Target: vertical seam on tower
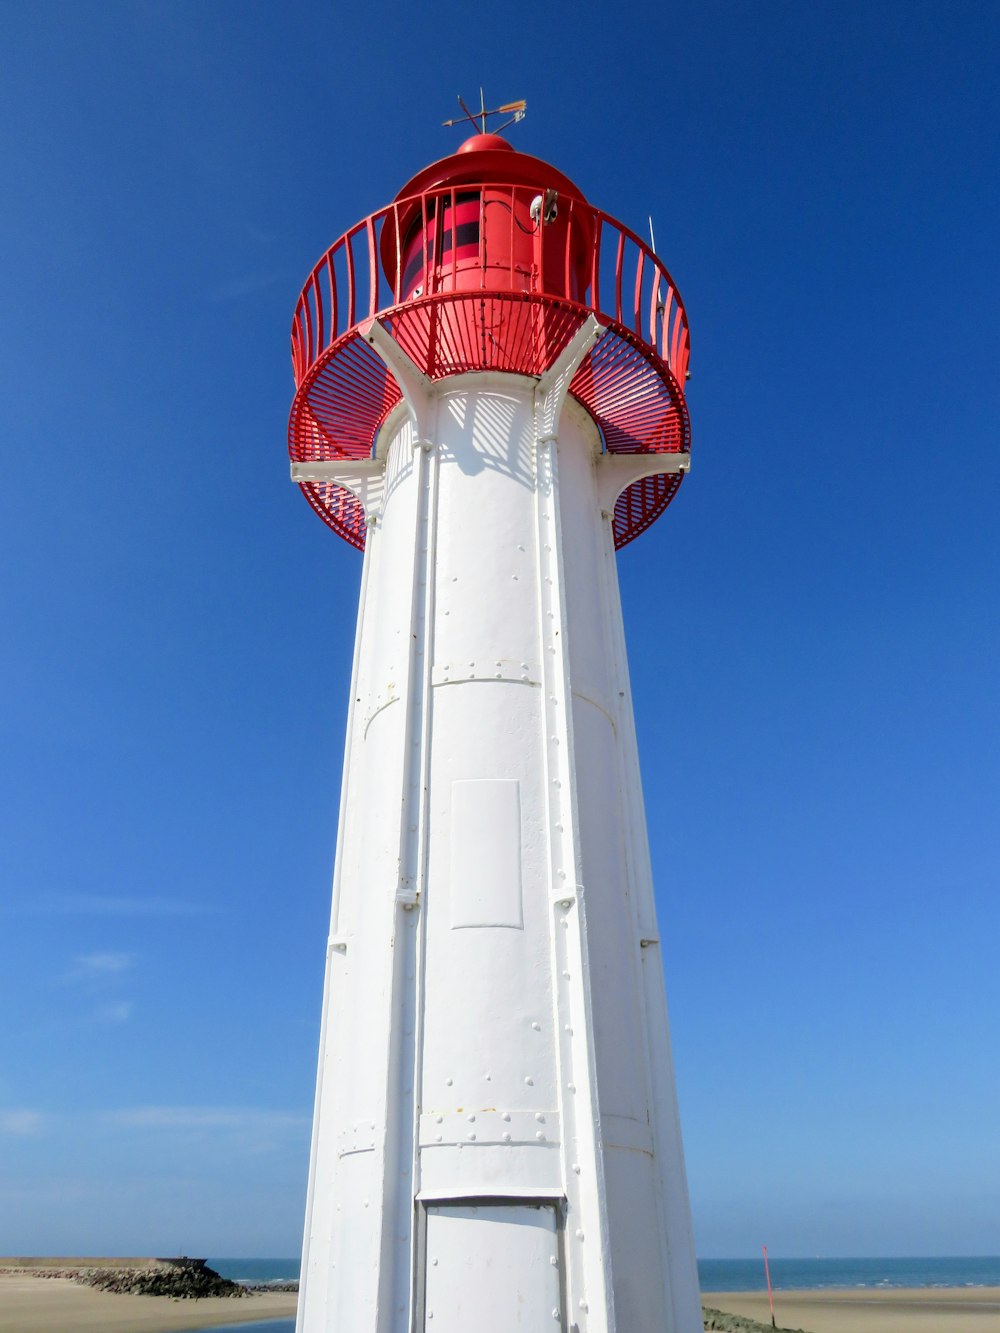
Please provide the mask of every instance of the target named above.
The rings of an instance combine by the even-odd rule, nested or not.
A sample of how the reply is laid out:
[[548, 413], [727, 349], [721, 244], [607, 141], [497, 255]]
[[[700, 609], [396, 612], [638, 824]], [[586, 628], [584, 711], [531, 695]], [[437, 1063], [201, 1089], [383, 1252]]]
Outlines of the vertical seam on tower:
[[[383, 1222], [380, 1240], [381, 1266], [375, 1326], [382, 1333], [400, 1329], [398, 1303], [403, 1293], [403, 1325], [409, 1327], [413, 1220], [412, 1216], [413, 1124], [416, 1005], [415, 989], [409, 989], [408, 970], [416, 971], [416, 893], [400, 892], [405, 881], [414, 881], [418, 868], [425, 700], [425, 671], [428, 647], [423, 634], [426, 611], [429, 486], [429, 453], [412, 424], [410, 428], [418, 469], [414, 523], [415, 560], [412, 576], [403, 733], [402, 823], [398, 848], [397, 880], [393, 893], [392, 961], [389, 987], [390, 1027], [389, 1064], [385, 1079], [385, 1126], [382, 1171]], [[400, 1186], [404, 1174], [409, 1185], [405, 1191]], [[415, 818], [417, 837], [413, 836], [411, 823]], [[400, 1275], [405, 1265], [405, 1285]]]
[[414, 912], [416, 936], [413, 951], [413, 1035], [411, 1121], [411, 1187], [406, 1205], [411, 1229], [410, 1241], [407, 1327], [415, 1326], [417, 1289], [422, 1278], [416, 1262], [416, 1212], [414, 1200], [420, 1188], [420, 1161], [419, 1132], [423, 1045], [426, 923], [426, 894], [429, 848], [430, 792], [430, 731], [433, 706], [432, 673], [433, 669], [438, 490], [439, 486], [440, 454], [436, 447], [426, 453], [428, 469], [424, 561], [425, 584], [423, 592], [424, 644], [420, 773], [421, 785], [418, 820], [417, 877], [416, 888], [417, 908]]

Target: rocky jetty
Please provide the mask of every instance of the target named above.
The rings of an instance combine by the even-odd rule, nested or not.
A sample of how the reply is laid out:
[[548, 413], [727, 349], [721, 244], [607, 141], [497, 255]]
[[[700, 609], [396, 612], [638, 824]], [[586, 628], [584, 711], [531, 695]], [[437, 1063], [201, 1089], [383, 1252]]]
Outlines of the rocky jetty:
[[30, 1259], [0, 1260], [0, 1272], [27, 1273], [40, 1278], [70, 1278], [107, 1292], [170, 1297], [174, 1299], [197, 1299], [217, 1296], [239, 1298], [251, 1294], [246, 1286], [225, 1278], [208, 1266], [205, 1260], [185, 1256], [168, 1259]]
[[80, 1276], [87, 1285], [109, 1292], [171, 1297], [175, 1299], [199, 1299], [203, 1297], [242, 1297], [248, 1294], [244, 1286], [223, 1277], [200, 1259], [183, 1258], [169, 1261], [161, 1261], [154, 1267], [142, 1269], [109, 1267], [97, 1269]]

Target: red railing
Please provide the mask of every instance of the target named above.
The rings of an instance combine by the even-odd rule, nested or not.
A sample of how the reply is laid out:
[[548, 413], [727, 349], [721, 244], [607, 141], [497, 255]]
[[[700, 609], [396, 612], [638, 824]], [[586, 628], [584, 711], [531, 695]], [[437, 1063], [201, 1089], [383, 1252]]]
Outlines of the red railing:
[[[454, 291], [459, 280], [465, 293], [476, 289], [469, 272], [477, 266], [459, 258], [456, 217], [472, 196], [478, 198], [478, 290], [495, 294], [521, 292], [574, 304], [597, 315], [601, 322], [625, 332], [667, 367], [682, 394], [689, 360], [689, 330], [683, 303], [666, 267], [636, 234], [597, 208], [563, 195], [558, 201], [562, 225], [547, 226], [540, 208], [532, 221], [538, 232], [535, 259], [528, 270], [518, 257], [514, 227], [525, 230], [519, 218], [531, 216], [531, 201], [539, 198], [538, 190], [493, 184], [431, 191], [396, 202], [357, 223], [334, 243], [314, 267], [296, 304], [291, 335], [293, 368], [297, 387], [324, 352], [360, 324], [402, 306]], [[408, 282], [404, 269], [408, 243], [434, 234], [436, 221], [449, 215], [456, 232], [449, 255], [434, 254], [431, 245], [420, 245], [419, 283]], [[510, 241], [504, 244], [503, 229], [485, 225], [488, 208], [506, 208], [510, 217]]]
[[[483, 182], [429, 191], [397, 202], [359, 222], [330, 247], [311, 272], [297, 304], [292, 327], [292, 357], [297, 390], [289, 420], [289, 453], [296, 462], [369, 457], [383, 422], [399, 400], [400, 390], [359, 329], [378, 316], [405, 351], [431, 379], [484, 370], [538, 376], [548, 369], [591, 311], [607, 329], [575, 374], [569, 390], [594, 418], [607, 452], [685, 453], [691, 444], [684, 390], [689, 357], [689, 331], [683, 303], [667, 270], [639, 236], [585, 202], [549, 190]], [[616, 501], [613, 522], [615, 544], [620, 547], [646, 529], [671, 502], [684, 474], [670, 470], [634, 481]], [[334, 482], [313, 481], [300, 484], [309, 503], [336, 532], [360, 549], [365, 543], [365, 516], [357, 497]]]

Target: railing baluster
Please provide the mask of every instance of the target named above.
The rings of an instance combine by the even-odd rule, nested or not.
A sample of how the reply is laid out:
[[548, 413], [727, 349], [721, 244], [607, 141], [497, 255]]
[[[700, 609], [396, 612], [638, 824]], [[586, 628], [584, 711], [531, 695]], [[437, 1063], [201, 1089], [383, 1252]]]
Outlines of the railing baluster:
[[431, 295], [432, 279], [432, 274], [428, 267], [433, 253], [433, 238], [429, 238], [428, 231], [428, 220], [427, 197], [426, 193], [422, 193], [420, 197], [421, 205], [421, 226], [420, 239], [422, 258], [422, 294]]
[[347, 273], [347, 302], [348, 306], [347, 321], [347, 329], [353, 328], [355, 321], [355, 289], [354, 262], [352, 240], [354, 232], [348, 232], [345, 237], [345, 257]]
[[668, 360], [669, 367], [675, 372], [675, 378], [678, 361], [678, 351], [681, 335], [684, 330], [684, 324], [679, 309], [675, 319], [671, 336], [670, 354]]
[[326, 259], [330, 294], [330, 339], [331, 343], [335, 340], [339, 332], [338, 316], [339, 318], [337, 285], [333, 260], [335, 251], [340, 244], [339, 240], [327, 253]]
[[622, 290], [623, 264], [625, 241], [625, 231], [618, 227], [619, 240], [617, 249], [616, 264], [615, 317], [620, 324], [622, 321]]
[[633, 326], [637, 337], [642, 338], [641, 319], [641, 294], [645, 263], [645, 248], [639, 247], [638, 254], [633, 304]]
[[308, 286], [308, 284], [303, 294], [302, 305], [304, 310], [308, 364], [312, 364], [316, 356], [316, 351], [313, 339], [313, 325]]
[[394, 294], [394, 304], [400, 304], [402, 299], [402, 241], [400, 221], [400, 213], [398, 204], [393, 204], [393, 223], [395, 239], [395, 250], [396, 256]]
[[595, 212], [595, 236], [593, 248], [591, 266], [590, 299], [591, 307], [600, 314], [601, 309], [600, 298], [600, 266], [601, 246], [603, 237], [604, 221], [602, 216]]
[[672, 308], [674, 295], [673, 287], [667, 280], [667, 291], [662, 313], [659, 339], [653, 341], [654, 348], [664, 360], [668, 360], [668, 344], [669, 334], [673, 312]]
[[690, 348], [689, 339], [689, 332], [685, 324], [682, 331], [678, 355], [678, 362], [676, 374], [680, 387], [683, 393], [686, 379]]
[[319, 279], [320, 265], [316, 266], [309, 280], [315, 294], [317, 317], [317, 346], [319, 351], [325, 350], [325, 331], [324, 306]]
[[371, 319], [379, 309], [378, 295], [379, 291], [379, 271], [380, 267], [375, 229], [375, 215], [371, 215], [366, 220], [366, 235], [368, 244], [369, 264], [369, 292], [370, 302], [368, 314]]
[[654, 258], [652, 262], [653, 272], [649, 310], [648, 314], [649, 326], [648, 342], [654, 349], [658, 349], [658, 332], [657, 323], [659, 312], [659, 296], [661, 277], [659, 267]]
[[301, 330], [299, 320], [299, 313], [297, 305], [292, 324], [291, 337], [291, 350], [294, 378], [297, 386], [301, 381], [304, 373], [301, 343]]

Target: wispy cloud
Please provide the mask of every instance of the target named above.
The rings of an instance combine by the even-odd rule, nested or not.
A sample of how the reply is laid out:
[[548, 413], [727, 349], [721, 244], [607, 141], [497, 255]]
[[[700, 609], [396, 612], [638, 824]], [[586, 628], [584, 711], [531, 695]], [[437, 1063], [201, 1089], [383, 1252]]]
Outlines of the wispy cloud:
[[309, 1123], [308, 1117], [299, 1114], [255, 1108], [147, 1106], [106, 1112], [102, 1118], [108, 1122], [125, 1128], [172, 1130], [298, 1130]]
[[168, 899], [148, 897], [126, 897], [65, 893], [51, 893], [41, 895], [30, 910], [67, 914], [134, 917], [199, 915], [212, 910], [202, 904], [179, 899]]
[[102, 1120], [119, 1134], [130, 1131], [139, 1134], [156, 1136], [158, 1151], [180, 1146], [186, 1151], [199, 1147], [215, 1153], [229, 1153], [244, 1157], [258, 1157], [271, 1153], [285, 1152], [307, 1140], [310, 1121], [306, 1115], [262, 1108], [160, 1105], [123, 1109], [104, 1113]]
[[66, 984], [89, 983], [102, 983], [119, 979], [132, 970], [137, 960], [135, 954], [120, 952], [103, 952], [78, 956], [73, 967], [62, 979]]
[[[121, 983], [131, 980], [138, 956], [132, 953], [116, 951], [103, 951], [76, 956], [71, 968], [57, 979], [56, 984], [73, 990], [74, 1013], [76, 1020], [85, 1024], [119, 1025], [128, 1021], [132, 1014], [133, 1002], [120, 996]], [[88, 998], [94, 1007], [88, 1010], [82, 1010], [79, 1002], [81, 997]], [[113, 998], [116, 989], [119, 993], [118, 998]]]
[[131, 1016], [133, 1005], [131, 1001], [123, 1000], [98, 1005], [93, 1014], [93, 1019], [99, 1023], [112, 1024], [121, 1024], [127, 1022]]
[[44, 1117], [40, 1111], [21, 1109], [0, 1110], [0, 1134], [16, 1137], [30, 1137], [38, 1135], [42, 1130], [44, 1122]]
[[250, 1107], [150, 1105], [99, 1111], [60, 1110], [44, 1112], [22, 1107], [0, 1108], [0, 1139], [29, 1139], [50, 1136], [57, 1131], [60, 1137], [96, 1131], [111, 1135], [116, 1141], [132, 1139], [137, 1148], [154, 1142], [156, 1153], [206, 1152], [244, 1158], [301, 1150], [309, 1137], [309, 1115], [267, 1108]]

